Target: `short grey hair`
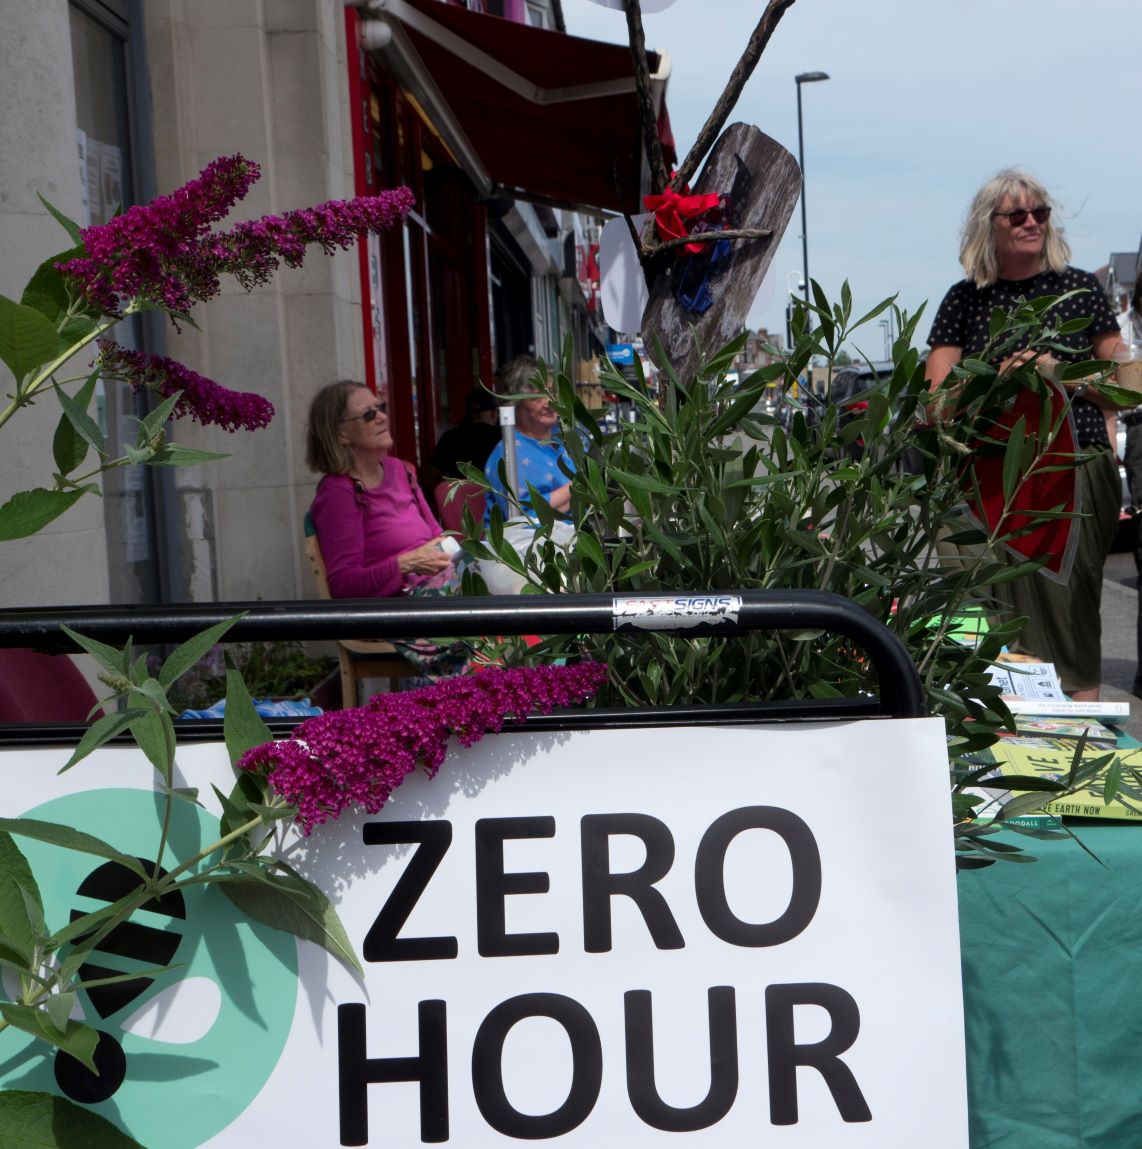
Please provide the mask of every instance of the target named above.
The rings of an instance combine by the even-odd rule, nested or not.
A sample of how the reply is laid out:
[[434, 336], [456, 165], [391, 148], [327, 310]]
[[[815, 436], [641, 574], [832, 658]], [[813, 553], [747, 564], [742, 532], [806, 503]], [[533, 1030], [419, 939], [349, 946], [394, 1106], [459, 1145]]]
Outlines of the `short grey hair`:
[[531, 395], [546, 390], [546, 379], [544, 370], [533, 356], [521, 355], [508, 360], [501, 368], [498, 376], [496, 390], [498, 395], [505, 397], [517, 397]]
[[[960, 259], [967, 279], [978, 287], [990, 286], [999, 278], [999, 269], [994, 212], [1006, 196], [1016, 198], [1021, 191], [1027, 198], [1057, 210], [1058, 205], [1039, 181], [1027, 172], [1012, 168], [1003, 170], [980, 188], [972, 202], [961, 234]], [[1052, 216], [1046, 221], [1043, 254], [1043, 270], [1062, 271], [1068, 264], [1071, 254], [1069, 246]]]

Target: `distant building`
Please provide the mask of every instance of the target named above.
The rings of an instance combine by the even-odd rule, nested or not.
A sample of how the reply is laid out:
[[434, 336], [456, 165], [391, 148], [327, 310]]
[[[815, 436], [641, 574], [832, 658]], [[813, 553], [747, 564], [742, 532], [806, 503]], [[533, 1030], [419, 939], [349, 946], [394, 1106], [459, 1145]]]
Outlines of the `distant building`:
[[1112, 253], [1107, 266], [1101, 270], [1099, 277], [1116, 312], [1121, 311], [1127, 308], [1139, 275], [1142, 270], [1142, 243], [1140, 243], [1139, 252]]
[[775, 361], [779, 357], [765, 349], [768, 344], [779, 350], [784, 350], [784, 343], [781, 335], [771, 335], [766, 328], [761, 328], [748, 335], [745, 346], [733, 362], [732, 370], [737, 371], [740, 377], [744, 379], [751, 373]]

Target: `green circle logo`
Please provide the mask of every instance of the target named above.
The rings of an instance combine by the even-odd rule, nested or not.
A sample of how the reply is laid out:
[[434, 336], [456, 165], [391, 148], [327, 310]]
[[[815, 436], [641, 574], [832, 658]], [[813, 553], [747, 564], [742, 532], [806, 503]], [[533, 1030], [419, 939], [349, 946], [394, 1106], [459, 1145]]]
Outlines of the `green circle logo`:
[[[94, 950], [80, 976], [89, 981], [164, 965], [176, 966], [167, 972], [79, 991], [83, 1020], [102, 1033], [96, 1053], [97, 1077], [73, 1059], [10, 1029], [0, 1045], [0, 1087], [54, 1092], [93, 1109], [143, 1144], [172, 1149], [195, 1149], [225, 1128], [256, 1098], [278, 1062], [291, 1028], [298, 987], [297, 947], [293, 936], [249, 920], [215, 887], [191, 886], [135, 912]], [[61, 823], [103, 838], [121, 851], [151, 863], [160, 838], [162, 800], [151, 791], [120, 789], [70, 794], [29, 811], [24, 816]], [[25, 839], [18, 840], [41, 890], [48, 930], [55, 931], [77, 916], [114, 901], [132, 888], [131, 874], [115, 862]], [[190, 858], [218, 837], [217, 819], [187, 802], [174, 802], [165, 865]]]

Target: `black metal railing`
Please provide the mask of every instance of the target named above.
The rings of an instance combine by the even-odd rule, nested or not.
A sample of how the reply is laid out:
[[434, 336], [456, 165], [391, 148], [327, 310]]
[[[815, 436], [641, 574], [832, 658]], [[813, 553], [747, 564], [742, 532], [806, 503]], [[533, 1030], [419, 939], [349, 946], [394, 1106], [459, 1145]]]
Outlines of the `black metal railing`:
[[[617, 605], [634, 599], [663, 606], [681, 599], [734, 600], [734, 611], [711, 614], [678, 630], [678, 616], [655, 619], [651, 611], [637, 619], [638, 630], [669, 630], [687, 636], [738, 635], [758, 630], [822, 631], [847, 637], [869, 657], [878, 693], [845, 698], [588, 710], [533, 717], [525, 722], [526, 728], [561, 729], [806, 720], [831, 721], [859, 718], [912, 718], [926, 714], [922, 684], [906, 648], [894, 634], [853, 602], [828, 592], [733, 590], [704, 593], [635, 595], [536, 595], [410, 599], [241, 602], [184, 605], [27, 608], [0, 611], [0, 647], [28, 647], [47, 652], [68, 652], [78, 649], [61, 627], [65, 626], [108, 645], [180, 643], [204, 629], [242, 612], [245, 616], [227, 632], [224, 642], [434, 637], [488, 635], [608, 633], [631, 624], [629, 617], [619, 619]], [[61, 724], [44, 725], [14, 724], [0, 727], [0, 745], [77, 741], [81, 725]], [[219, 738], [222, 723], [197, 720], [175, 724], [181, 738]], [[296, 723], [286, 720], [270, 723], [276, 733]]]

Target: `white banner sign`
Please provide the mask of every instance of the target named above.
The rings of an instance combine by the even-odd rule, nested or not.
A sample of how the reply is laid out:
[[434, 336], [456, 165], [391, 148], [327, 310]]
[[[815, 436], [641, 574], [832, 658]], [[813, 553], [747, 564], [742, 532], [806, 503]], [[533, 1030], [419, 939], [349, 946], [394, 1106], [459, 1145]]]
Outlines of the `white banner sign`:
[[[698, 1145], [910, 1149], [961, 1149], [967, 1145], [959, 948], [943, 725], [937, 719], [820, 725], [500, 735], [449, 757], [436, 778], [410, 777], [379, 816], [346, 817], [295, 843], [290, 859], [334, 899], [367, 973], [362, 983], [317, 947], [245, 921], [218, 891], [189, 888], [183, 903], [136, 915], [138, 930], [97, 964], [119, 971], [163, 957], [180, 968], [129, 994], [82, 996], [84, 1015], [122, 1049], [126, 1067], [110, 1096], [87, 1103], [150, 1148], [456, 1144], [468, 1149], [504, 1149], [525, 1139], [565, 1147]], [[5, 813], [65, 821], [139, 857], [152, 858], [160, 829], [145, 761], [133, 751], [104, 750], [60, 777], [67, 750], [8, 753]], [[118, 895], [98, 858], [20, 839], [43, 894], [50, 929]], [[9, 1030], [0, 1035], [0, 1086], [68, 1093], [68, 1079], [31, 1039]], [[213, 840], [217, 823], [181, 801], [171, 828], [167, 869]], [[200, 745], [178, 755], [183, 779], [206, 795], [230, 785], [224, 750]]]

